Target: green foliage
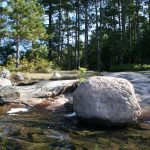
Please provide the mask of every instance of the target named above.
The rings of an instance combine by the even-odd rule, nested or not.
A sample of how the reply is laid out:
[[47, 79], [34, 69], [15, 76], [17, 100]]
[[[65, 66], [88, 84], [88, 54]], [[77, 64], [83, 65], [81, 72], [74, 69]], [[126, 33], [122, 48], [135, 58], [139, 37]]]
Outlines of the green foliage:
[[47, 46], [44, 45], [34, 44], [33, 48], [30, 50], [26, 51], [25, 56], [27, 59], [31, 61], [37, 59], [41, 58], [46, 59], [47, 59], [48, 55], [48, 50]]
[[[122, 71], [127, 70], [147, 70], [147, 67], [139, 65], [127, 65], [130, 64], [150, 64], [150, 17], [149, 13], [150, 9], [149, 0], [137, 1], [109, 0], [98, 1], [84, 0], [72, 1], [62, 0], [64, 1], [56, 0], [10, 0], [6, 1], [0, 0], [0, 60], [3, 62], [7, 61], [8, 55], [12, 55], [14, 47], [5, 47], [8, 43], [15, 42], [16, 48], [17, 66], [19, 66], [19, 54], [23, 44], [23, 50], [28, 49], [28, 46], [33, 46], [30, 50], [24, 53], [23, 60], [21, 56], [21, 69], [26, 70], [43, 71], [44, 67], [40, 66], [33, 68], [36, 66], [37, 60], [47, 68], [47, 66], [52, 65], [47, 63], [48, 59], [54, 62], [62, 69], [76, 69], [80, 66], [88, 67], [88, 69], [93, 70], [101, 69], [105, 71], [114, 70]], [[118, 66], [121, 64], [128, 64], [124, 66]], [[81, 38], [82, 35], [86, 38]], [[45, 35], [46, 32], [49, 35]], [[40, 44], [35, 44], [37, 42]]]
[[6, 29], [5, 37], [9, 38], [7, 39], [12, 39], [15, 41], [16, 47], [16, 55], [17, 59], [16, 63], [16, 67], [19, 67], [20, 59], [20, 44], [24, 42], [24, 41], [29, 42], [35, 43], [37, 40], [46, 38], [45, 36], [46, 30], [44, 26], [44, 17], [43, 19], [44, 14], [44, 10], [42, 6], [38, 2], [38, 0], [10, 0], [6, 2], [7, 4], [4, 8], [8, 10], [7, 11], [6, 15], [8, 19], [5, 25], [6, 27], [5, 31]]
[[110, 71], [114, 72], [115, 70], [115, 72], [126, 71], [146, 71], [150, 70], [150, 65], [146, 64], [140, 65], [142, 64], [128, 64], [124, 65], [114, 65], [110, 67]]
[[78, 77], [80, 82], [84, 82], [85, 80], [85, 75], [87, 71], [87, 69], [82, 67], [83, 68], [80, 67], [78, 71]]
[[15, 64], [16, 63], [16, 59], [14, 57], [10, 57], [7, 61], [6, 68], [8, 68], [8, 70], [13, 71], [17, 71]]
[[15, 52], [14, 47], [13, 49], [14, 43], [6, 43], [6, 45], [0, 46], [0, 60], [5, 64], [10, 56], [14, 54]]
[[52, 70], [54, 67], [53, 63], [52, 62], [45, 59], [40, 59], [42, 58], [38, 59], [35, 61], [34, 62], [34, 72], [38, 72], [45, 73], [52, 71]]
[[40, 73], [47, 73], [52, 71], [53, 68], [54, 70], [54, 64], [52, 62], [42, 58], [35, 59], [31, 61], [30, 61], [26, 58], [21, 59], [20, 64], [20, 68], [17, 69], [15, 65], [16, 60], [14, 59], [16, 58], [11, 58], [7, 63], [6, 68], [7, 68], [11, 71], [19, 71], [23, 72]]
[[35, 41], [39, 39], [40, 38], [44, 37], [45, 31], [45, 29], [43, 25], [43, 19], [44, 11], [43, 7], [39, 4], [37, 0], [10, 0], [8, 3], [8, 15], [10, 20], [9, 21], [9, 26], [7, 27], [11, 28], [11, 32], [9, 32], [9, 37], [13, 37], [14, 39], [19, 38], [19, 41], [24, 40]]

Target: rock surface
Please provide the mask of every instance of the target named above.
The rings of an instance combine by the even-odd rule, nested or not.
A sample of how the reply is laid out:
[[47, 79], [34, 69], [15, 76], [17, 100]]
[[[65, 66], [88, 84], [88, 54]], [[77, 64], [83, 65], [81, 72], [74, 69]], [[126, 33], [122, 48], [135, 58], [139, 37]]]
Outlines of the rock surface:
[[1, 77], [3, 78], [10, 79], [11, 75], [11, 72], [9, 70], [5, 69], [4, 69], [3, 70], [0, 74]]
[[99, 120], [104, 122], [104, 121], [116, 124], [120, 124], [132, 122], [136, 121], [139, 116], [140, 116], [141, 112], [140, 106], [137, 99], [136, 98], [135, 94], [134, 89], [131, 83], [124, 79], [115, 78], [109, 77], [100, 77], [96, 76], [98, 77], [93, 77], [89, 78], [86, 82], [82, 83], [76, 90], [73, 97], [74, 101], [73, 100], [74, 109], [78, 117], [85, 119], [91, 119], [96, 121]]
[[128, 80], [133, 84], [137, 98], [139, 99], [139, 101], [142, 111], [141, 118], [145, 120], [149, 120], [150, 118], [150, 71], [142, 71], [140, 72], [120, 72], [108, 73], [104, 73], [105, 76], [117, 77], [118, 78], [124, 78]]
[[75, 89], [78, 83], [78, 80], [61, 80], [59, 81], [42, 81], [38, 83], [33, 85], [23, 86], [18, 86], [16, 87], [19, 93], [20, 93], [20, 97], [18, 100], [18, 102], [29, 105], [30, 106], [36, 106], [40, 108], [43, 107], [47, 109], [48, 110], [54, 110], [61, 109], [64, 104], [68, 101], [69, 101], [69, 99], [61, 96], [64, 92], [69, 92], [67, 91], [73, 90]]
[[12, 77], [13, 80], [18, 81], [24, 81], [25, 79], [23, 74], [18, 72], [19, 73], [14, 74]]
[[18, 98], [20, 97], [20, 94], [15, 87], [11, 86], [4, 86], [4, 87], [0, 89], [0, 104], [10, 103], [17, 102], [18, 102]]
[[7, 86], [12, 86], [12, 84], [10, 80], [4, 78], [0, 78], [0, 88]]

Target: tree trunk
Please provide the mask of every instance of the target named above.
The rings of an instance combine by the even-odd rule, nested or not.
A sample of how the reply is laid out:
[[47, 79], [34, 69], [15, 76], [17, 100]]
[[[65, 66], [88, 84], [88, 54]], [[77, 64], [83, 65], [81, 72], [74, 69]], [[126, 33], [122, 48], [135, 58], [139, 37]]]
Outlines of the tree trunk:
[[19, 37], [17, 37], [16, 40], [16, 68], [19, 68], [20, 63], [20, 59], [19, 46]]
[[98, 69], [97, 67], [99, 73], [100, 71], [100, 47], [99, 34], [98, 27], [99, 29], [98, 24], [98, 4], [97, 0], [95, 0], [95, 6], [96, 20], [96, 42], [97, 50], [97, 54], [98, 58], [97, 56]]
[[68, 10], [66, 11], [67, 21], [67, 48], [68, 58], [68, 62], [67, 60], [68, 64], [68, 69], [69, 71], [71, 67], [70, 64], [71, 63], [70, 58], [71, 57], [70, 54], [69, 41], [69, 17]]
[[140, 39], [139, 35], [140, 37], [139, 32], [139, 6], [140, 4], [139, 0], [136, 0], [136, 39], [137, 45], [139, 42], [139, 37]]
[[78, 37], [78, 30], [77, 32], [78, 24], [78, 18], [77, 20], [78, 16], [77, 11], [77, 5], [76, 7], [76, 15], [75, 28], [75, 68], [78, 69], [77, 55], [77, 50], [78, 52], [77, 48], [78, 42], [77, 43]]
[[124, 0], [122, 0], [121, 3], [121, 14], [122, 28], [122, 46], [121, 50], [122, 48], [121, 53], [121, 61], [120, 59], [121, 62], [119, 63], [123, 64], [123, 56], [125, 49], [125, 27], [126, 21], [125, 16], [126, 18], [125, 13], [125, 4]]
[[63, 59], [63, 50], [64, 40], [63, 36], [64, 38], [64, 32], [62, 30], [61, 37], [60, 42], [61, 40], [60, 45], [59, 58], [60, 63], [60, 67], [62, 67], [62, 63], [61, 63]]
[[150, 30], [150, 0], [148, 2], [148, 10], [149, 22], [149, 32]]
[[78, 66], [77, 66], [79, 70], [80, 66], [80, 5], [79, 0], [77, 0], [77, 21], [78, 27], [77, 31], [78, 29], [77, 43], [77, 62]]
[[[52, 20], [52, 15], [51, 8], [52, 10], [52, 5], [50, 2], [49, 6], [49, 10], [48, 14], [49, 18], [49, 26], [48, 24], [49, 32], [49, 36], [51, 34]], [[49, 48], [48, 56], [49, 60], [51, 60], [52, 54], [52, 39], [50, 38], [48, 42], [48, 50]]]
[[132, 45], [131, 40], [131, 35], [132, 37], [131, 32], [131, 0], [129, 0], [129, 62], [131, 65], [131, 43]]
[[84, 53], [84, 64], [87, 69], [88, 63], [88, 0], [84, 3], [85, 11], [85, 43], [84, 50], [85, 48]]
[[58, 58], [59, 66], [61, 66], [61, 40], [62, 42], [61, 37], [61, 18], [62, 20], [61, 11], [61, 0], [59, 0], [59, 17], [58, 15], [59, 23], [59, 40], [58, 51], [58, 55], [59, 57]]

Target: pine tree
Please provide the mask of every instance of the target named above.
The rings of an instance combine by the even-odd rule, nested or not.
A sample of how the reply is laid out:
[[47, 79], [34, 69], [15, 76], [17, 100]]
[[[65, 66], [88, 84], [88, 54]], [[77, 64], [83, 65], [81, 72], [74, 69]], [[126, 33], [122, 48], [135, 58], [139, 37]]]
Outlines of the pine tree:
[[9, 38], [15, 39], [14, 40], [16, 44], [16, 66], [18, 69], [20, 62], [20, 44], [24, 41], [29, 41], [34, 42], [38, 40], [39, 38], [43, 38], [45, 33], [45, 29], [43, 25], [43, 17], [44, 11], [40, 4], [36, 1], [38, 0], [10, 0], [8, 3], [8, 13], [9, 17], [8, 28], [10, 29], [9, 32]]
[[3, 4], [4, 0], [0, 0], [0, 45], [1, 43], [1, 38], [5, 37], [6, 35], [6, 27], [5, 29], [6, 21], [6, 8], [3, 7]]

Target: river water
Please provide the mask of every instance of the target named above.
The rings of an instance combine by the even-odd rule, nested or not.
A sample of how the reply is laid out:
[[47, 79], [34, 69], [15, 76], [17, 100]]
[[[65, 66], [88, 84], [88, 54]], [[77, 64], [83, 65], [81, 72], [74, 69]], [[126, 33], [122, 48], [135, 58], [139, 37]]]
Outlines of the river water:
[[[60, 112], [55, 112], [47, 111], [43, 109], [36, 108], [32, 108], [27, 112], [21, 112], [14, 115], [7, 114], [6, 111], [7, 107], [5, 108], [1, 107], [0, 112], [1, 110], [0, 119], [0, 150], [150, 150], [150, 126], [149, 122], [141, 122], [140, 124], [133, 127], [129, 127], [124, 129], [105, 129], [92, 126], [89, 127], [81, 125], [76, 117], [70, 118], [66, 117], [66, 113], [69, 113], [64, 111]], [[114, 74], [110, 76], [115, 76]], [[143, 85], [138, 82], [139, 84]], [[144, 86], [143, 91], [144, 93]]]

